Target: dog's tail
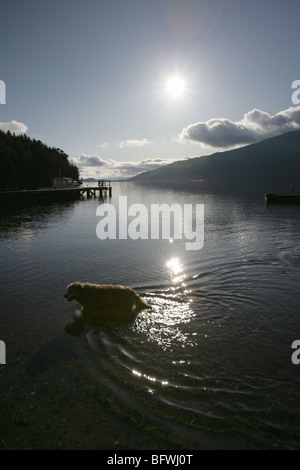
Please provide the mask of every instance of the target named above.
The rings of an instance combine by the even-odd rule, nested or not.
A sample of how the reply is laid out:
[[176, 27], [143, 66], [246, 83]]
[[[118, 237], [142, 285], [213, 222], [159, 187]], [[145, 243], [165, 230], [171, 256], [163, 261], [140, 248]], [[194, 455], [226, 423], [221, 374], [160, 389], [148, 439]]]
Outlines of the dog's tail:
[[136, 300], [136, 306], [138, 310], [148, 309], [152, 309], [152, 306], [149, 304], [143, 299], [138, 295], [138, 298]]

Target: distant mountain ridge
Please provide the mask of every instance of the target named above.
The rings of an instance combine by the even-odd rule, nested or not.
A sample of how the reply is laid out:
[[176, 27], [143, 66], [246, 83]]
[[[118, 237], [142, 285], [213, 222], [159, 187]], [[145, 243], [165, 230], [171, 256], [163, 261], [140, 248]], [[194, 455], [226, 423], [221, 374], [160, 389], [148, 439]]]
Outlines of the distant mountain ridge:
[[292, 131], [275, 137], [266, 139], [257, 143], [236, 149], [176, 162], [169, 164], [158, 169], [142, 173], [132, 178], [131, 181], [154, 183], [162, 182], [177, 183], [197, 182], [211, 191], [238, 192], [287, 192], [291, 184], [300, 187], [300, 131]]

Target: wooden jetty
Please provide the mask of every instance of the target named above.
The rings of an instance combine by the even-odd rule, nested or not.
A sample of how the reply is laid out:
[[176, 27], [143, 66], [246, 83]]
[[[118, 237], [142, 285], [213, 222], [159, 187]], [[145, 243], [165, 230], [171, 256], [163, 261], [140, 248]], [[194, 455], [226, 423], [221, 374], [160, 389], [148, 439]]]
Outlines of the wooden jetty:
[[85, 187], [81, 186], [69, 188], [59, 188], [61, 189], [46, 188], [34, 190], [26, 190], [0, 191], [0, 207], [21, 207], [33, 204], [54, 203], [72, 201], [81, 199], [86, 195], [87, 198], [95, 197], [97, 196], [101, 199], [112, 196], [112, 188], [110, 182], [104, 181], [99, 181], [97, 186], [87, 186]]
[[100, 198], [104, 198], [108, 196], [111, 197], [112, 195], [112, 188], [110, 182], [108, 181], [99, 180], [98, 182], [98, 186], [85, 187], [81, 187], [80, 190], [80, 196], [83, 196], [85, 193], [87, 196], [87, 198], [95, 197], [98, 193]]

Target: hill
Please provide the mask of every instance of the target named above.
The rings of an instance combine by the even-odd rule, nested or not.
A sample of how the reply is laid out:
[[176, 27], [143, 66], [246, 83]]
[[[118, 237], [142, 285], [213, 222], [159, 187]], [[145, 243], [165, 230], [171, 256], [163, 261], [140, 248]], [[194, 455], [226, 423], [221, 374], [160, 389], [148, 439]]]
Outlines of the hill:
[[291, 184], [300, 186], [300, 131], [293, 131], [240, 148], [232, 150], [172, 163], [161, 168], [140, 174], [131, 179], [133, 181], [154, 183], [159, 182], [180, 183], [197, 182], [199, 187], [206, 187], [212, 191], [221, 191], [233, 193], [240, 192], [246, 193], [263, 192], [287, 192]]
[[60, 175], [65, 177], [69, 177], [75, 180], [79, 180], [79, 172], [77, 167], [69, 162], [68, 157], [63, 151], [57, 148], [51, 148], [38, 140], [32, 139], [25, 135], [17, 135], [0, 131], [0, 189], [36, 189], [40, 187], [45, 187], [52, 186], [52, 179]]

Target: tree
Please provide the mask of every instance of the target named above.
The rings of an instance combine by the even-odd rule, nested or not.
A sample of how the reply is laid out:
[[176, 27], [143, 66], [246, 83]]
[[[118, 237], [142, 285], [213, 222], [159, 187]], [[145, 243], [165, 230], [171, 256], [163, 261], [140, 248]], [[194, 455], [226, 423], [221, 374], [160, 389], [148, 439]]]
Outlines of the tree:
[[79, 180], [79, 170], [75, 165], [69, 162], [67, 154], [62, 150], [58, 148], [52, 148], [43, 143], [39, 140], [32, 139], [25, 135], [14, 135], [9, 131], [6, 133], [0, 130], [0, 185], [7, 184], [10, 186], [29, 189], [35, 189], [42, 186], [52, 186], [52, 180], [59, 175], [72, 178], [74, 180]]

